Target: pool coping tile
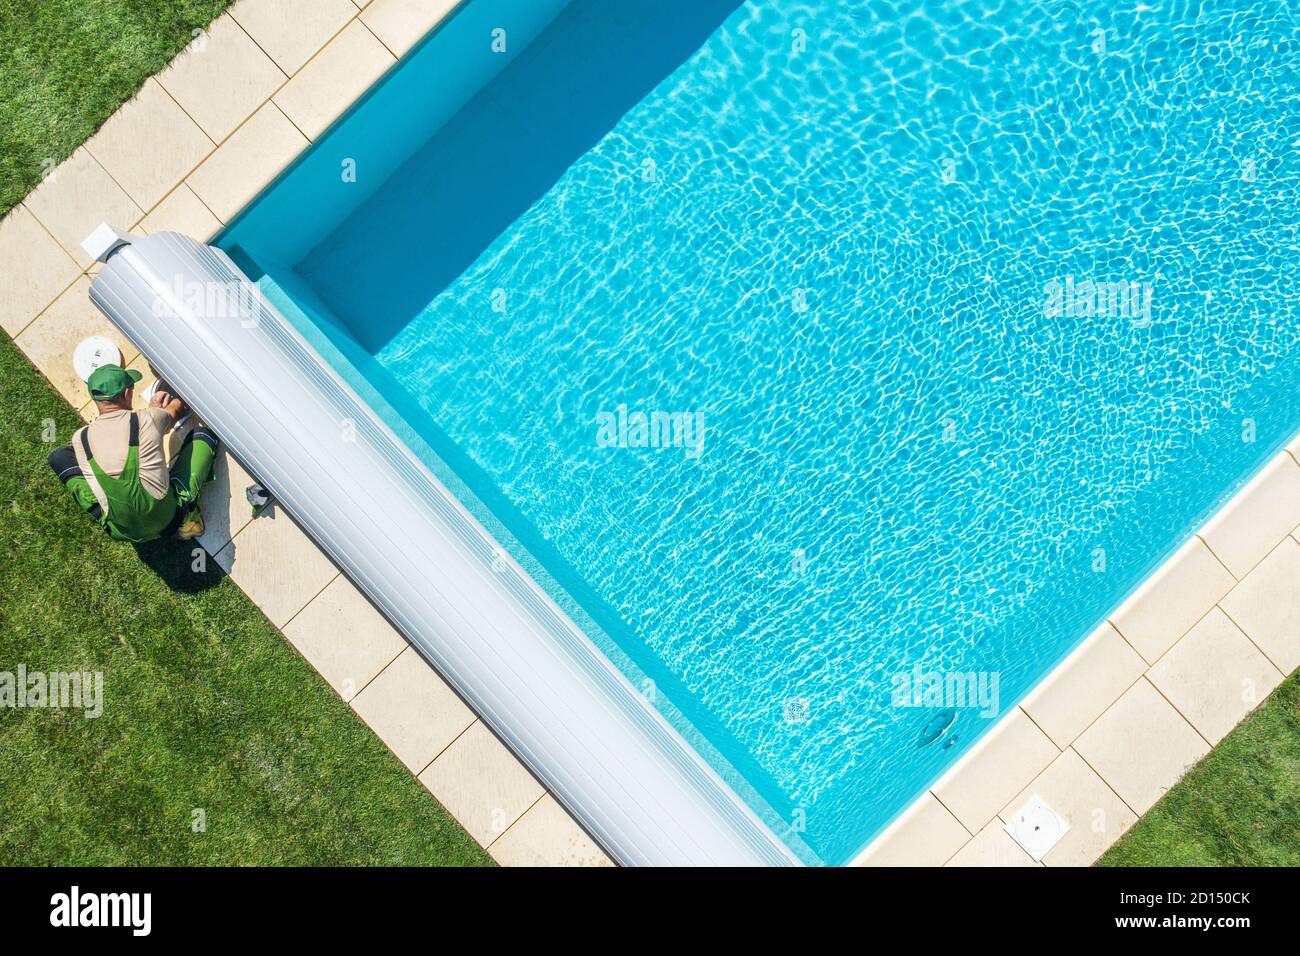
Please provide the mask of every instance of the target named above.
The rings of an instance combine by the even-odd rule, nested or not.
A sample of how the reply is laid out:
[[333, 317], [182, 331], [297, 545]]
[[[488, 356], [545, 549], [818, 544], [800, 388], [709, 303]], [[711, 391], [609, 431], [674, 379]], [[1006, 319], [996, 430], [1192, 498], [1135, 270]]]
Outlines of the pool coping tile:
[[1148, 665], [1109, 622], [1105, 622], [1034, 688], [1021, 705], [1026, 714], [1043, 730], [1058, 748], [1068, 747], [1083, 731], [1141, 677]]
[[972, 834], [939, 800], [928, 788], [853, 860], [851, 865], [868, 867], [917, 866], [942, 866], [972, 838]]
[[1199, 537], [1193, 536], [1171, 557], [1143, 582], [1108, 620], [1117, 630], [1149, 663], [1154, 663], [1192, 626], [1235, 586], [1236, 580]]
[[359, 21], [353, 20], [274, 95], [273, 101], [296, 127], [310, 140], [315, 140], [396, 61], [392, 53]]
[[81, 340], [92, 335], [102, 335], [117, 344], [128, 366], [140, 353], [89, 300], [90, 278], [82, 274], [36, 318], [15, 337], [15, 343], [72, 407], [80, 410], [89, 400], [85, 382], [77, 375], [72, 362], [73, 351]]
[[1061, 750], [1018, 706], [1002, 718], [975, 743], [930, 789], [949, 811], [972, 833], [977, 832], [993, 819], [1009, 798], [1020, 790], [1056, 758]]
[[276, 627], [281, 629], [334, 579], [338, 571], [331, 561], [282, 509], [273, 504], [247, 523], [214, 557], [218, 564], [263, 612]]
[[1207, 522], [1200, 535], [1219, 560], [1239, 579], [1244, 577], [1300, 523], [1300, 464], [1287, 453], [1276, 456], [1236, 495]]
[[274, 102], [268, 101], [215, 150], [187, 179], [187, 184], [214, 215], [224, 223], [229, 222], [257, 193], [300, 155], [310, 143]]
[[1035, 861], [1011, 836], [1004, 827], [1002, 820], [995, 818], [973, 837], [945, 863], [944, 867], [1041, 867], [1041, 863]]
[[284, 627], [283, 634], [345, 701], [351, 701], [409, 647], [406, 640], [347, 578], [340, 574]]
[[138, 224], [137, 230], [145, 235], [168, 231], [181, 233], [206, 243], [222, 229], [222, 224], [186, 183], [182, 183], [159, 202]]
[[374, 0], [365, 6], [360, 18], [395, 57], [401, 58], [431, 29], [457, 7], [460, 0]]

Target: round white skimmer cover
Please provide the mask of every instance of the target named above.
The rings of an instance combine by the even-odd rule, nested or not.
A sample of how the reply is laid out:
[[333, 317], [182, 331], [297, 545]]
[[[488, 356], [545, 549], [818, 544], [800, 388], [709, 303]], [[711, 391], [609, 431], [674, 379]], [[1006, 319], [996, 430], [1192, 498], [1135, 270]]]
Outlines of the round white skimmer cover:
[[118, 346], [106, 337], [97, 335], [88, 337], [80, 342], [74, 351], [73, 360], [74, 369], [82, 381], [87, 381], [94, 370], [101, 366], [108, 364], [121, 365], [123, 356]]

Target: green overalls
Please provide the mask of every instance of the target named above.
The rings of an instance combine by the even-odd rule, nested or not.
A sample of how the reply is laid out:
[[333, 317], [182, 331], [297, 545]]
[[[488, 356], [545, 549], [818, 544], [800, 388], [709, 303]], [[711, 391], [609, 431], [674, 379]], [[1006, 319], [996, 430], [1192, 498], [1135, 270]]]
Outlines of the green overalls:
[[137, 543], [153, 540], [178, 527], [189, 509], [197, 502], [203, 487], [212, 474], [215, 442], [203, 435], [196, 441], [194, 432], [187, 437], [170, 475], [168, 493], [159, 499], [152, 497], [139, 479], [139, 423], [135, 413], [131, 413], [129, 423], [129, 449], [121, 474], [115, 479], [102, 470], [92, 456], [87, 429], [82, 429], [80, 438], [85, 457], [108, 505], [98, 520], [114, 539]]

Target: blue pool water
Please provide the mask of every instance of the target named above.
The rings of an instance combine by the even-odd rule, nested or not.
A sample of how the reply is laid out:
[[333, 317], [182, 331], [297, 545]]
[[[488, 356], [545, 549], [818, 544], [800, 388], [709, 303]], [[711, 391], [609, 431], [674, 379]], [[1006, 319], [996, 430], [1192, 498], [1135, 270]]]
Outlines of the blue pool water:
[[[331, 346], [343, 372], [378, 395], [567, 609], [638, 680], [809, 861], [845, 862], [1058, 661], [1300, 425], [1300, 366], [1296, 346], [1296, 21], [1282, 3], [1160, 3], [1109, 12], [1088, 4], [574, 0], [536, 39], [392, 164], [341, 213], [336, 162], [393, 133], [365, 103], [220, 240], [304, 311], [304, 331]], [[899, 675], [971, 675], [996, 698], [951, 714], [896, 700]], [[679, 413], [677, 437], [639, 448], [635, 413]], [[428, 84], [410, 84], [383, 122], [400, 126], [427, 111]], [[1110, 297], [1086, 296], [1089, 282], [1112, 283]], [[277, 249], [276, 230], [300, 234]]]

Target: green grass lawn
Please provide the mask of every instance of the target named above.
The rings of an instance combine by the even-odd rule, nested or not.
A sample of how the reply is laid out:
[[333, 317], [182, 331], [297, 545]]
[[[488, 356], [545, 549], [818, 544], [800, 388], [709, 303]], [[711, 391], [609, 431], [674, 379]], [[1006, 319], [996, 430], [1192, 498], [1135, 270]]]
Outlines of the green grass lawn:
[[1098, 862], [1106, 866], [1300, 866], [1300, 670], [1292, 674], [1268, 699], [1204, 758]]
[[127, 99], [139, 89], [146, 78], [162, 69], [193, 38], [192, 30], [205, 27], [229, 5], [230, 0], [4, 0], [0, 5], [0, 216], [14, 206], [38, 183], [46, 170], [69, 156]]
[[[93, 720], [76, 711], [0, 708], [0, 864], [489, 864], [484, 853], [209, 559], [206, 573], [193, 573], [189, 546], [172, 543], [143, 549], [112, 541], [76, 509], [45, 464], [51, 426], [63, 444], [81, 423], [77, 415], [0, 332], [0, 671], [103, 671], [104, 713]], [[193, 832], [196, 809], [206, 814], [206, 832]]]
[[[191, 571], [190, 548], [171, 545], [136, 549], [110, 540], [77, 511], [43, 461], [56, 442], [65, 443], [81, 420], [0, 332], [0, 671], [103, 671], [104, 715], [92, 720], [72, 711], [0, 708], [0, 864], [489, 864], [489, 858], [293, 650], [248, 599], [209, 561], [204, 574]], [[0, 214], [6, 212], [67, 156], [229, 4], [229, 0], [6, 0], [0, 4]]]

